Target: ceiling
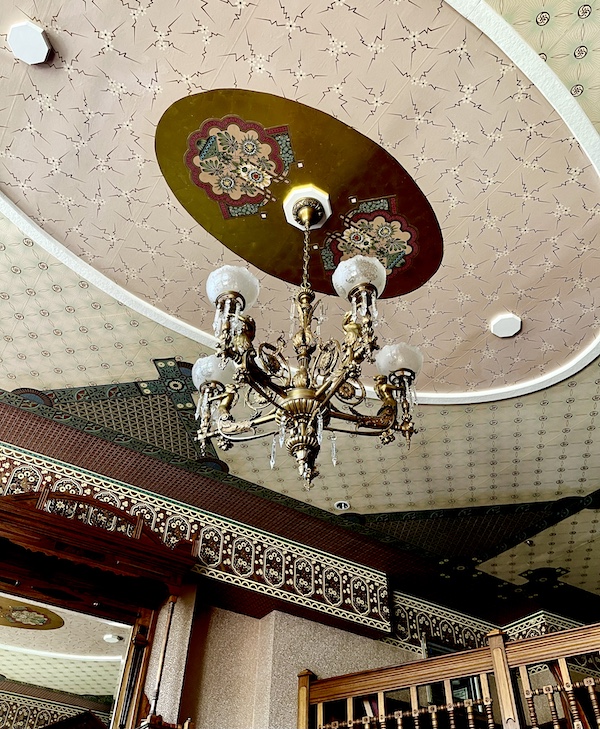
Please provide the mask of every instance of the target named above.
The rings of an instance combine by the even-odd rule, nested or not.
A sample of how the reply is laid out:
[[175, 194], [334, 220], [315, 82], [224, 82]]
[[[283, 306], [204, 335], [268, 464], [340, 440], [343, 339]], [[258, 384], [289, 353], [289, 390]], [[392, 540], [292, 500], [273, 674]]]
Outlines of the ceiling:
[[[347, 2], [218, 1], [165, 3], [96, 0], [81, 11], [71, 4], [29, 0], [4, 6], [0, 39], [11, 24], [29, 17], [45, 27], [56, 53], [49, 63], [31, 67], [14, 60], [5, 42], [0, 50], [0, 74], [5, 92], [0, 115], [0, 263], [3, 273], [0, 289], [0, 388], [43, 391], [157, 380], [154, 358], [190, 362], [210, 348], [212, 316], [202, 283], [216, 264], [241, 262], [185, 212], [160, 174], [154, 151], [154, 131], [165, 109], [186, 95], [221, 88], [243, 88], [279, 95], [325, 111], [386, 148], [414, 178], [436, 212], [444, 237], [444, 258], [436, 274], [420, 290], [381, 303], [380, 344], [403, 338], [420, 347], [426, 359], [417, 383], [421, 403], [411, 449], [353, 437], [337, 439], [338, 463], [332, 466], [325, 441], [316, 486], [308, 493], [285, 453], [268, 469], [270, 439], [220, 454], [233, 474], [332, 514], [339, 499], [350, 501], [352, 514], [379, 534], [412, 541], [442, 558], [477, 559], [488, 574], [518, 584], [524, 571], [548, 566], [559, 571], [561, 581], [600, 595], [600, 583], [592, 566], [600, 555], [596, 530], [600, 464], [595, 433], [600, 395], [598, 316], [600, 193], [599, 88], [600, 2], [439, 2], [383, 0], [363, 14], [359, 5]], [[260, 341], [290, 330], [289, 285], [256, 269], [262, 289], [255, 311]], [[132, 401], [112, 415], [111, 427], [152, 439], [146, 410]], [[501, 340], [488, 331], [491, 318], [508, 311], [523, 318], [522, 332]], [[334, 297], [325, 297], [326, 325], [333, 328], [344, 306]], [[166, 445], [180, 456], [195, 457], [195, 446], [186, 435]], [[485, 545], [478, 534], [496, 513], [506, 519]], [[190, 398], [176, 406], [192, 412]], [[91, 406], [82, 417], [99, 418]]]
[[[101, 696], [114, 694], [119, 681], [131, 631], [131, 627], [58, 608], [52, 609], [64, 622], [59, 628], [47, 630], [0, 625], [0, 673], [9, 680], [76, 694]], [[10, 595], [0, 594], [3, 604], [26, 606], [29, 611], [41, 610], [44, 615], [48, 608], [39, 603], [16, 601]], [[109, 633], [121, 635], [122, 639], [119, 643], [107, 643], [102, 637]]]

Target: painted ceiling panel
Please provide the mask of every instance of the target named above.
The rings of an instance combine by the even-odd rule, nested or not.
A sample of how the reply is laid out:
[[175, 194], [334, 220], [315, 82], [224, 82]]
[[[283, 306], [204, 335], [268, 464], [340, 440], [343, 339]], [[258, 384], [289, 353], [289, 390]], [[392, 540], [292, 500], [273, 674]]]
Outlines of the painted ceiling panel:
[[[446, 249], [442, 267], [428, 285], [401, 300], [382, 305], [381, 342], [406, 336], [425, 350], [425, 366], [418, 387], [436, 393], [473, 391], [508, 385], [550, 372], [595, 339], [594, 298], [598, 266], [595, 218], [599, 190], [596, 174], [563, 122], [540, 93], [486, 37], [447, 5], [379, 3], [366, 17], [346, 3], [279, 3], [272, 0], [255, 5], [218, 2], [158, 9], [156, 4], [129, 6], [110, 0], [91, 4], [82, 17], [72, 6], [18, 7], [45, 26], [58, 52], [51, 65], [24, 69], [5, 52], [1, 55], [11, 104], [0, 112], [0, 149], [5, 163], [0, 188], [47, 231], [103, 273], [157, 307], [209, 332], [211, 319], [201, 285], [210, 267], [236, 259], [198, 226], [171, 197], [159, 173], [153, 150], [154, 127], [166, 107], [184, 95], [212, 88], [241, 86], [286, 96], [331, 113], [382, 144], [413, 174], [433, 205], [443, 229]], [[288, 328], [287, 286], [262, 274], [260, 330], [265, 336]], [[523, 335], [500, 341], [486, 331], [491, 317], [508, 309], [524, 318]], [[336, 321], [340, 303], [332, 298], [327, 301], [329, 320]], [[334, 328], [325, 321], [325, 334]]]

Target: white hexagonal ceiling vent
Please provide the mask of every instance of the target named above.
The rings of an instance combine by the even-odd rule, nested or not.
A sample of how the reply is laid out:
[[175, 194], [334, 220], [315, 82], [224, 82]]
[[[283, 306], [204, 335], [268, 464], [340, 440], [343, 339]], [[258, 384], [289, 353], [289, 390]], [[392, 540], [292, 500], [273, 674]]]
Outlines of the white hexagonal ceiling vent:
[[8, 44], [15, 58], [31, 65], [43, 63], [47, 60], [51, 52], [52, 47], [43, 28], [29, 21], [25, 21], [14, 25], [10, 28], [7, 38]]
[[512, 313], [505, 313], [497, 316], [490, 321], [490, 331], [498, 337], [503, 338], [511, 337], [520, 332], [522, 325], [522, 321], [520, 317]]

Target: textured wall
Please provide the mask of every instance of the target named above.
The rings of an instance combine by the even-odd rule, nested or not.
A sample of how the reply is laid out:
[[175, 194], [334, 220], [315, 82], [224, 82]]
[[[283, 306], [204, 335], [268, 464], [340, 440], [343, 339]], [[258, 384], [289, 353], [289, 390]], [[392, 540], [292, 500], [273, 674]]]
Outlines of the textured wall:
[[181, 714], [181, 718], [192, 717], [197, 723], [197, 729], [290, 729], [296, 725], [297, 701], [297, 673], [307, 667], [321, 677], [396, 664], [415, 659], [414, 655], [390, 645], [275, 611], [259, 620], [213, 608], [197, 620], [192, 639]]
[[[196, 585], [189, 585], [184, 587], [174, 607], [158, 698], [156, 713], [162, 715], [165, 722], [173, 723], [177, 722], [180, 705], [180, 699], [186, 674], [186, 662], [192, 629], [196, 594]], [[157, 685], [160, 654], [167, 624], [168, 604], [162, 608], [159, 616], [146, 681], [145, 692], [152, 703]]]
[[189, 653], [187, 674], [181, 706], [181, 718], [191, 717], [196, 723], [198, 729], [254, 729], [254, 708], [259, 658], [259, 636], [261, 621], [242, 615], [216, 609], [212, 609], [196, 617]]
[[288, 729], [296, 725], [297, 702], [297, 674], [306, 667], [322, 678], [357, 671], [399, 664], [415, 659], [415, 655], [391, 645], [275, 611], [262, 620], [274, 620], [274, 636], [270, 694], [270, 706], [268, 724], [255, 724], [253, 729]]

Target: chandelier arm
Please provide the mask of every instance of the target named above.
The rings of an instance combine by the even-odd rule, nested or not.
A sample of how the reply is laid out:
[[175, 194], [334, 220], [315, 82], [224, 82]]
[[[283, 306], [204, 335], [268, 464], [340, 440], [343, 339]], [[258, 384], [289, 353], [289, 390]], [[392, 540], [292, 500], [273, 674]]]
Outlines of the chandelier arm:
[[325, 380], [315, 393], [315, 398], [319, 399], [322, 404], [327, 404], [337, 392], [341, 385], [345, 383], [348, 379], [354, 375], [352, 367], [345, 363], [342, 365], [342, 369], [338, 377], [332, 381]]
[[210, 432], [207, 437], [212, 437], [217, 434], [225, 437], [229, 437], [228, 433], [222, 430], [223, 423], [230, 423], [233, 425], [240, 427], [247, 423], [247, 427], [255, 428], [256, 427], [264, 424], [270, 422], [276, 418], [276, 411], [272, 411], [264, 415], [251, 420], [241, 421], [234, 421], [233, 419], [227, 420], [219, 419], [216, 423], [216, 429]]
[[342, 429], [343, 428], [332, 427], [329, 424], [325, 429], [326, 430], [332, 432], [348, 434], [352, 435], [371, 436], [379, 436], [387, 432], [390, 428], [380, 428], [376, 430], [369, 430], [365, 431]]
[[251, 354], [249, 351], [244, 358], [241, 369], [247, 369], [249, 377], [246, 375], [242, 377], [243, 384], [246, 384], [263, 396], [274, 405], [279, 407], [278, 403], [273, 400], [268, 394], [259, 388], [266, 388], [277, 396], [284, 398], [286, 394], [286, 388], [275, 383], [271, 379], [256, 362], [257, 353], [254, 349]]
[[[248, 381], [248, 386], [266, 400], [278, 411], [285, 413], [284, 408], [275, 400], [271, 394], [255, 381]], [[278, 389], [272, 388], [275, 395], [279, 395]], [[281, 397], [285, 397], [285, 391], [279, 396]]]
[[[331, 408], [330, 413], [332, 418], [349, 422], [355, 423], [358, 427], [362, 427], [370, 429], [381, 429], [384, 431], [395, 427], [397, 423], [397, 410], [390, 409], [387, 417], [384, 415], [374, 415], [374, 416], [350, 413], [344, 412], [335, 408]], [[326, 429], [333, 429], [329, 424]]]
[[251, 441], [270, 436], [276, 435], [278, 431], [274, 431], [267, 433], [263, 433], [259, 434], [255, 433], [251, 435], [246, 436], [240, 435], [239, 436], [233, 435], [229, 435], [225, 433], [218, 431], [218, 435], [224, 438], [228, 441], [233, 444], [241, 442], [246, 442]]

